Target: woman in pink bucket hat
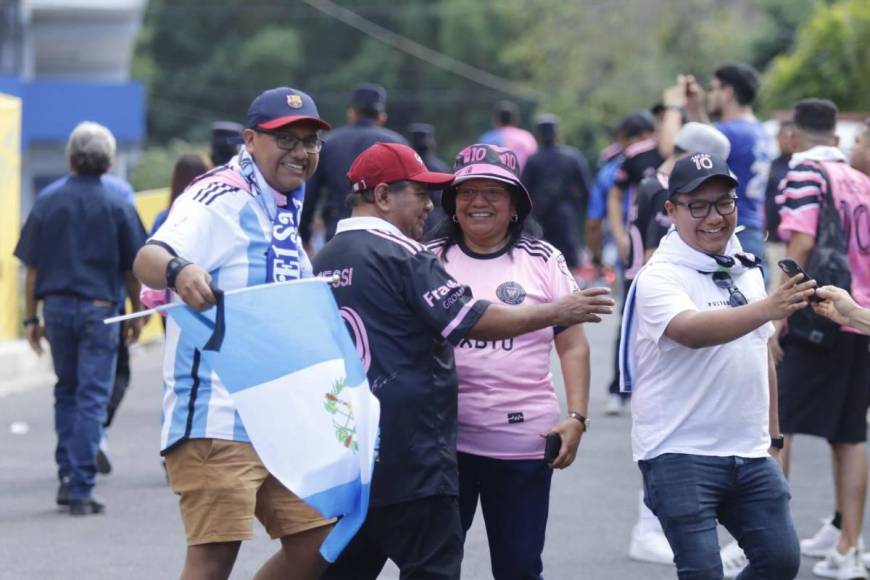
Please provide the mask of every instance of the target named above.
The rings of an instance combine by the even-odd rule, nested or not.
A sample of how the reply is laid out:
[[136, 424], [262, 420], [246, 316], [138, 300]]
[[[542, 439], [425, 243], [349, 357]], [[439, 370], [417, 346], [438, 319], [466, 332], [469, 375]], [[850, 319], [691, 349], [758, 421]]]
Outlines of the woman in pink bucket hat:
[[[465, 340], [454, 349], [459, 388], [457, 449], [459, 469], [461, 518], [464, 530], [470, 529], [479, 500], [487, 530], [494, 579], [540, 579], [552, 473], [571, 464], [586, 428], [589, 386], [589, 346], [581, 325], [567, 328], [548, 328], [512, 339], [492, 341]], [[442, 193], [442, 203], [446, 216], [428, 247], [441, 259], [449, 273], [472, 289], [474, 296], [509, 305], [549, 302], [579, 290], [560, 251], [536, 237], [530, 218], [532, 199], [518, 176], [519, 164], [514, 151], [493, 145], [475, 144], [461, 150], [454, 161], [454, 183]], [[554, 343], [559, 354], [569, 412], [562, 417], [550, 373], [550, 352]]]

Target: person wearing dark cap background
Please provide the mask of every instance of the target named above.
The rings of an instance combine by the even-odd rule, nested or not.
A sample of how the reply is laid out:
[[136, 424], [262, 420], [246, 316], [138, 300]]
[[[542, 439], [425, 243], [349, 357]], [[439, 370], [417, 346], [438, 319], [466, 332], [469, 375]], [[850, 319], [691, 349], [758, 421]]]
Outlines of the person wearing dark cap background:
[[522, 180], [530, 191], [534, 204], [533, 215], [543, 228], [543, 238], [554, 245], [563, 255], [570, 270], [574, 270], [579, 266], [581, 214], [588, 201], [591, 179], [588, 163], [584, 155], [575, 148], [559, 143], [558, 117], [549, 113], [537, 116], [536, 123], [540, 147], [528, 160], [522, 172]]
[[376, 143], [407, 143], [403, 136], [383, 126], [388, 119], [386, 111], [387, 94], [383, 86], [367, 83], [357, 86], [353, 91], [350, 105], [347, 110], [347, 124], [328, 133], [324, 138], [324, 144], [317, 171], [309, 180], [306, 192], [306, 200], [300, 223], [300, 232], [303, 242], [308, 246], [311, 240], [313, 223], [318, 212], [323, 222], [326, 242], [333, 237], [338, 221], [350, 215], [350, 209], [347, 205], [347, 197], [351, 192], [346, 175], [354, 159], [367, 148]]
[[676, 162], [670, 176], [666, 207], [674, 227], [632, 283], [626, 302], [620, 358], [622, 389], [632, 392], [632, 448], [643, 478], [646, 504], [658, 518], [673, 551], [678, 578], [723, 578], [723, 570], [716, 524], [721, 522], [738, 541], [748, 557], [748, 565], [739, 578], [794, 579], [800, 563], [799, 543], [789, 508], [790, 488], [776, 459], [784, 441], [779, 431], [775, 364], [766, 343], [774, 331], [772, 323], [806, 307], [816, 282], [798, 275], [788, 279], [768, 297], [757, 258], [744, 253], [734, 233], [737, 220], [736, 180], [722, 157], [697, 152]]
[[243, 140], [242, 138], [244, 127], [239, 123], [228, 121], [219, 121], [212, 124], [211, 130], [210, 149], [210, 158], [213, 166], [217, 166], [225, 164], [238, 153], [239, 145]]
[[536, 151], [538, 146], [534, 136], [528, 131], [520, 127], [520, 110], [517, 104], [509, 100], [498, 101], [493, 110], [493, 120], [494, 128], [479, 137], [479, 143], [500, 146], [512, 150], [516, 155], [519, 162], [519, 168], [521, 172], [528, 158]]
[[[414, 123], [409, 126], [408, 131], [411, 146], [420, 156], [426, 166], [430, 171], [446, 173], [449, 169], [446, 163], [438, 157], [435, 151], [436, 146], [434, 129], [432, 125], [424, 123]], [[443, 218], [445, 214], [441, 206], [441, 190], [430, 189], [429, 194], [433, 204], [433, 208], [427, 220], [425, 230], [427, 232], [434, 228]]]
[[[305, 194], [305, 182], [316, 169], [321, 146], [320, 131], [329, 129], [310, 96], [294, 88], [280, 87], [264, 91], [250, 104], [243, 136], [245, 144], [236, 157], [194, 181], [176, 201], [165, 222], [140, 251], [133, 266], [136, 276], [154, 290], [170, 289], [172, 302], [182, 302], [199, 311], [216, 304], [212, 283], [224, 291], [311, 276], [311, 265], [298, 237], [297, 225]], [[281, 540], [281, 548], [260, 570], [256, 578], [317, 579], [324, 565], [318, 550], [333, 523], [284, 487], [260, 460], [226, 387], [201, 357], [195, 341], [171, 319], [167, 321], [163, 376], [165, 392], [160, 446], [172, 490], [179, 496], [180, 512], [186, 530], [187, 548], [182, 578], [229, 578], [242, 541], [253, 537], [253, 517], [260, 519], [271, 538]]]
[[402, 144], [378, 143], [368, 148], [355, 160], [347, 175], [353, 190], [353, 216], [339, 222], [335, 236], [314, 258], [314, 272], [323, 276], [340, 275], [332, 288], [364, 363], [372, 390], [381, 403], [379, 456], [372, 479], [370, 506], [365, 524], [335, 563], [324, 572], [325, 579], [375, 580], [389, 558], [399, 566], [402, 578], [459, 579], [463, 538], [458, 501], [457, 442], [457, 380], [452, 347], [467, 337], [483, 340], [505, 339], [540, 329], [600, 320], [598, 314], [608, 314], [613, 306], [606, 289], [592, 289], [567, 295], [552, 303], [509, 305], [474, 299], [469, 288], [454, 280], [435, 255], [418, 242], [431, 204], [426, 188], [444, 188], [452, 183], [455, 175], [429, 171], [414, 150]]

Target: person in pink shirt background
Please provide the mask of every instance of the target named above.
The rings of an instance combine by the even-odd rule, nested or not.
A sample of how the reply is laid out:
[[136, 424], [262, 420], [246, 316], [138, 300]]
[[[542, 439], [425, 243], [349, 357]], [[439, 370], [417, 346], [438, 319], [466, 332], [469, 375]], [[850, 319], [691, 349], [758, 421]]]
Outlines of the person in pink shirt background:
[[[549, 328], [504, 341], [463, 340], [454, 350], [459, 383], [458, 442], [461, 517], [465, 532], [470, 528], [480, 499], [489, 542], [492, 570], [495, 579], [540, 578], [543, 567], [541, 556], [544, 545], [552, 470], [566, 468], [574, 461], [581, 438], [586, 431], [590, 373], [589, 346], [581, 325], [565, 328]], [[428, 245], [455, 279], [471, 288], [474, 296], [506, 304], [545, 303], [579, 290], [561, 253], [549, 244], [525, 233], [532, 200], [518, 177], [519, 162], [514, 151], [493, 145], [477, 144], [464, 148], [455, 159], [455, 183], [443, 193], [442, 203], [447, 216]], [[550, 371], [550, 352], [555, 343], [564, 378], [568, 415], [561, 414]], [[549, 432], [561, 435], [561, 445], [555, 459], [549, 464], [544, 461], [545, 437]]]

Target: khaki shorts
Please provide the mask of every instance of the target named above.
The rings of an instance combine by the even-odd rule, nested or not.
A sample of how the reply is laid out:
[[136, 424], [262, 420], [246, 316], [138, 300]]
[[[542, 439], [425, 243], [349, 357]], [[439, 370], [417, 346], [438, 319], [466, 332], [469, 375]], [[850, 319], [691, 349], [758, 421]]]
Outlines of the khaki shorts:
[[191, 439], [181, 443], [166, 455], [166, 466], [172, 490], [180, 496], [180, 507], [188, 545], [245, 540], [253, 538], [253, 519], [255, 515], [273, 539], [300, 533], [304, 531], [332, 524], [336, 519], [324, 519], [320, 513], [297, 497], [268, 472], [251, 444], [219, 439]]

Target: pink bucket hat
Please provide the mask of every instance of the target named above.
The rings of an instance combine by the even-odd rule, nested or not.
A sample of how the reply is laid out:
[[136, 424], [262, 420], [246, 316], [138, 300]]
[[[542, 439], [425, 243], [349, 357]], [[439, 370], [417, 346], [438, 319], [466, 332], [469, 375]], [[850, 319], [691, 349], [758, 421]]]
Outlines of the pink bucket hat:
[[449, 216], [455, 214], [456, 208], [455, 204], [456, 186], [471, 179], [490, 179], [502, 182], [512, 186], [518, 191], [519, 195], [517, 211], [520, 220], [524, 220], [531, 212], [532, 202], [529, 194], [519, 177], [519, 164], [517, 156], [512, 150], [502, 147], [486, 144], [475, 144], [462, 149], [457, 155], [454, 162], [454, 180], [450, 187], [444, 190], [442, 197], [442, 206]]

